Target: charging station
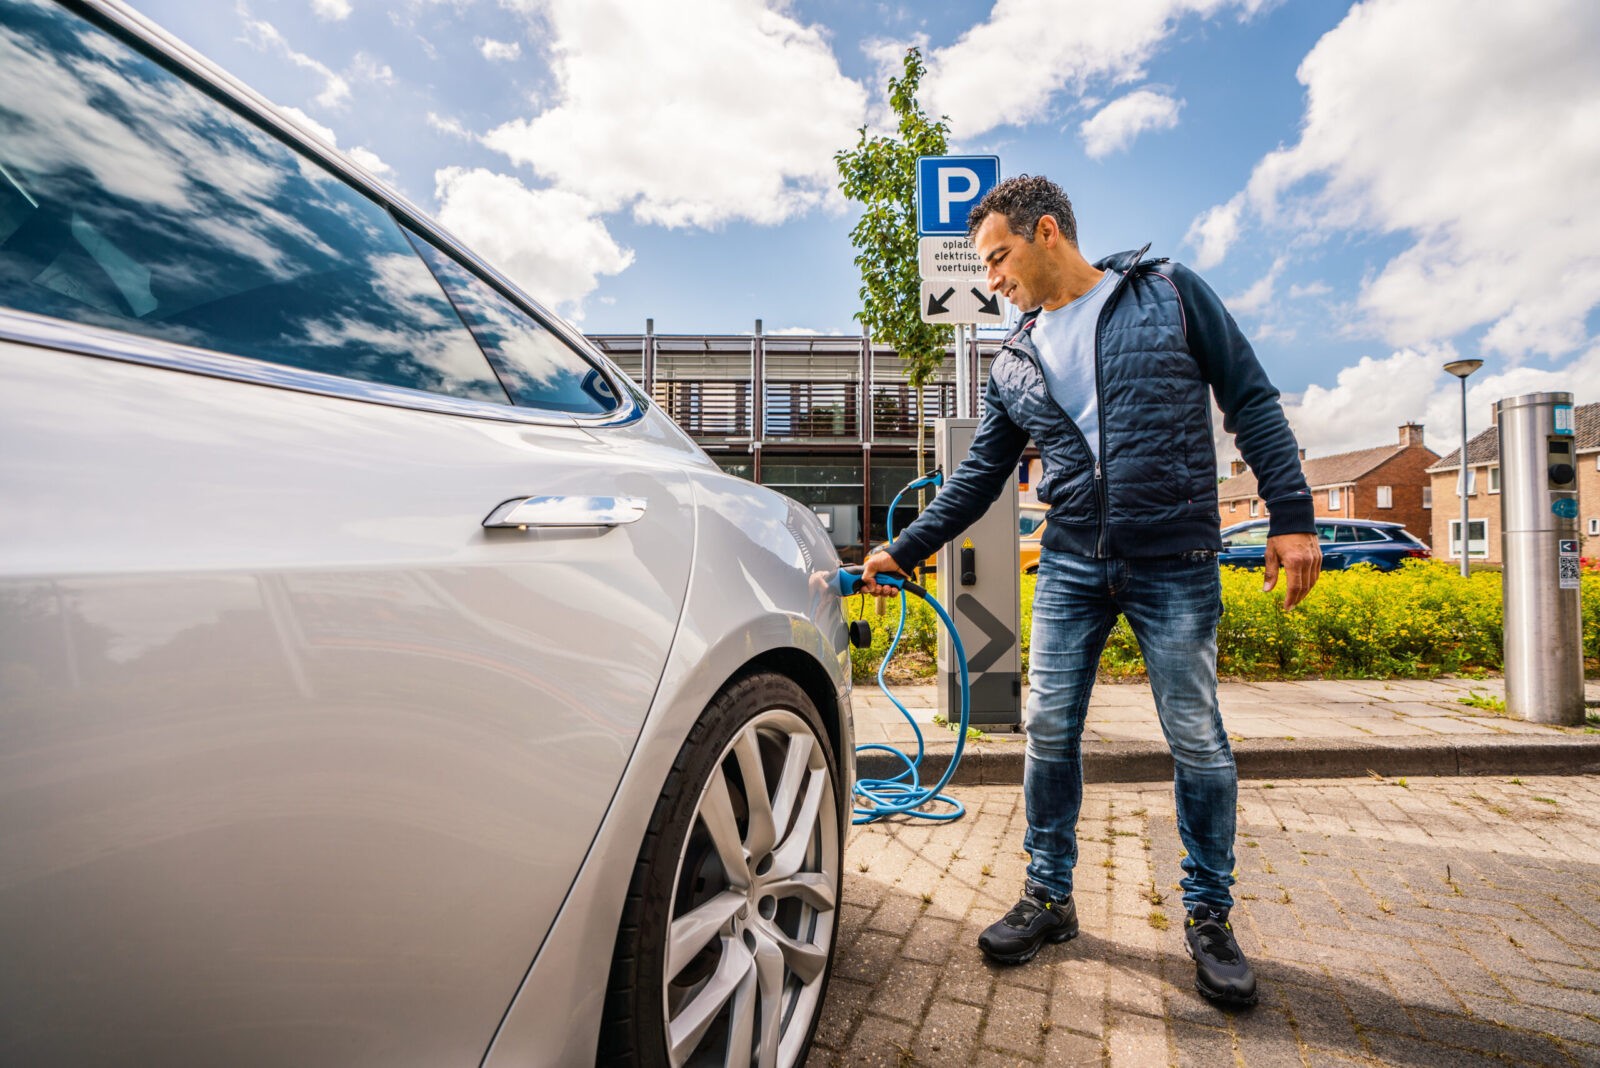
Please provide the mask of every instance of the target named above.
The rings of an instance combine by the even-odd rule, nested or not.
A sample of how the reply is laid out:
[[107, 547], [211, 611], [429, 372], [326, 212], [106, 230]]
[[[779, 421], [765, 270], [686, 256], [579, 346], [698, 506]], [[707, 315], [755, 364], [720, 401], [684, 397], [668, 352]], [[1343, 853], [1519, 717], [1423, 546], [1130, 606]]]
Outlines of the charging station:
[[[999, 499], [967, 531], [937, 551], [937, 598], [954, 622], [968, 659], [970, 724], [986, 730], [1019, 729], [1021, 717], [1019, 509], [1016, 472], [1012, 473]], [[935, 420], [935, 460], [942, 471], [953, 472], [968, 454], [979, 421], [975, 418], [943, 418]], [[961, 706], [961, 678], [948, 635], [941, 629], [937, 646], [939, 711], [950, 721]]]
[[1504, 627], [1504, 673], [1508, 714], [1530, 721], [1575, 726], [1585, 722], [1581, 620], [1576, 443], [1571, 393], [1544, 392], [1499, 400], [1493, 405], [1500, 446]]

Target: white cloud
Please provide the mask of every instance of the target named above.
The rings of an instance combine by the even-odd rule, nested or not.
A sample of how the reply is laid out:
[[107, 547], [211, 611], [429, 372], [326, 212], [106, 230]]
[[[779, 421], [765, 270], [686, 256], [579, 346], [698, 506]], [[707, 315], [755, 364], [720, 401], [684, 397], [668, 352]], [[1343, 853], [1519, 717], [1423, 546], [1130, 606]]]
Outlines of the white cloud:
[[330, 21], [340, 21], [349, 17], [352, 13], [352, 5], [350, 0], [310, 0], [313, 11], [319, 18]]
[[1305, 297], [1325, 296], [1332, 292], [1331, 286], [1319, 280], [1308, 283], [1291, 285], [1289, 291], [1289, 296], [1293, 299], [1301, 299]]
[[1128, 147], [1140, 133], [1150, 130], [1170, 129], [1176, 127], [1183, 102], [1163, 93], [1142, 89], [1121, 97], [1102, 108], [1078, 128], [1084, 141], [1086, 154], [1092, 159], [1099, 159]]
[[1196, 248], [1195, 266], [1203, 271], [1221, 262], [1241, 232], [1241, 223], [1245, 199], [1240, 193], [1225, 204], [1214, 206], [1192, 223], [1184, 239], [1185, 243]]
[[377, 176], [392, 180], [394, 176], [393, 168], [384, 161], [377, 154], [366, 148], [358, 146], [349, 150], [347, 154], [357, 163], [368, 171]]
[[437, 131], [456, 137], [473, 141], [474, 135], [459, 120], [430, 111], [425, 115], [425, 120], [428, 126]]
[[517, 178], [484, 170], [453, 167], [435, 172], [439, 221], [533, 297], [577, 318], [581, 312], [581, 302], [598, 284], [598, 275], [619, 273], [633, 263], [634, 253], [617, 245], [598, 215], [596, 204], [578, 194], [560, 189], [528, 189]]
[[350, 95], [350, 88], [346, 79], [309, 55], [294, 50], [276, 27], [266, 21], [253, 18], [244, 3], [237, 5], [247, 33], [246, 40], [259, 49], [277, 51], [296, 66], [316, 74], [323, 82], [322, 90], [314, 98], [316, 103], [326, 108], [338, 108], [347, 103]]
[[480, 51], [486, 60], [493, 61], [512, 61], [521, 57], [521, 44], [515, 41], [507, 42], [486, 38], [480, 38], [477, 42]]
[[[1284, 396], [1284, 409], [1300, 443], [1311, 458], [1398, 442], [1397, 427], [1410, 420], [1424, 424], [1427, 445], [1442, 456], [1459, 446], [1461, 434], [1460, 381], [1443, 371], [1443, 364], [1459, 355], [1453, 346], [1444, 344], [1404, 348], [1382, 359], [1366, 357], [1339, 372], [1332, 388], [1313, 384], [1297, 397]], [[1547, 390], [1569, 390], [1579, 404], [1600, 401], [1600, 347], [1596, 347], [1554, 368], [1512, 367], [1495, 373], [1479, 372], [1468, 379], [1468, 433], [1474, 436], [1492, 424], [1492, 403], [1503, 398]], [[1220, 457], [1224, 466], [1237, 452], [1225, 438]]]
[[337, 137], [332, 129], [309, 115], [301, 109], [287, 105], [277, 105], [278, 111], [286, 115], [294, 122], [327, 143], [330, 147], [337, 147]]
[[395, 80], [392, 68], [388, 65], [380, 62], [368, 53], [358, 52], [355, 56], [347, 73], [358, 79], [385, 86], [392, 85]]
[[1170, 36], [1180, 20], [1191, 15], [1209, 17], [1231, 8], [1248, 18], [1271, 0], [1155, 0], [1118, 4], [1094, 0], [997, 0], [988, 20], [969, 29], [953, 44], [928, 54], [929, 74], [924, 83], [924, 98], [929, 114], [951, 116], [953, 137], [958, 140], [979, 136], [1001, 125], [1023, 125], [1049, 116], [1056, 94], [1065, 90], [1082, 95], [1093, 85], [1103, 88], [1132, 83], [1145, 77], [1145, 65]]
[[686, 0], [677, 4], [629, 4], [622, 0], [522, 0], [517, 5], [540, 15], [558, 87], [555, 106], [491, 130], [483, 142], [562, 188], [591, 198], [602, 212], [630, 208], [638, 220], [669, 226], [713, 226], [734, 219], [773, 225], [825, 202], [835, 183], [832, 152], [852, 142], [865, 112], [866, 91], [841, 73], [823, 32], [778, 10], [779, 0]]
[[[1242, 293], [1226, 299], [1224, 303], [1234, 315], [1252, 314], [1264, 311], [1271, 305], [1275, 292], [1276, 282], [1287, 263], [1287, 257], [1279, 257], [1265, 274]], [[1259, 330], [1256, 335], [1257, 340], [1263, 340]], [[1283, 336], [1281, 331], [1274, 336]]]
[[[1365, 279], [1356, 303], [1368, 327], [1398, 346], [1457, 336], [1484, 326], [1483, 348], [1520, 361], [1533, 354], [1569, 354], [1588, 342], [1584, 320], [1600, 303], [1600, 216], [1592, 207], [1593, 190], [1600, 187], [1600, 66], [1594, 63], [1593, 42], [1600, 39], [1600, 6], [1589, 0], [1549, 0], [1536, 4], [1508, 4], [1495, 0], [1368, 0], [1322, 38], [1299, 67], [1307, 102], [1300, 140], [1261, 159], [1247, 186], [1248, 207], [1261, 224], [1318, 233], [1343, 228], [1402, 235], [1412, 243]], [[1206, 241], [1206, 225], [1220, 209], [1211, 209], [1190, 231], [1204, 252], [1220, 259], [1230, 241]]]

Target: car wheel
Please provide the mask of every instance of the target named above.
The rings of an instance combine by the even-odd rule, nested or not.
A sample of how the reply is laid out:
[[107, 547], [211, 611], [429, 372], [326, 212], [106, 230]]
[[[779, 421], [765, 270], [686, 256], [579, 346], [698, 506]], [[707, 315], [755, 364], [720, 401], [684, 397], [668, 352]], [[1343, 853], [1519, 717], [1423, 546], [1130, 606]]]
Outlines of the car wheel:
[[760, 674], [739, 679], [717, 696], [685, 742], [657, 803], [634, 870], [615, 948], [601, 1038], [600, 1063], [616, 1065], [730, 1065], [786, 1068], [802, 1063], [820, 1014], [832, 961], [842, 869], [842, 801], [834, 753], [815, 706], [796, 684], [780, 675]]

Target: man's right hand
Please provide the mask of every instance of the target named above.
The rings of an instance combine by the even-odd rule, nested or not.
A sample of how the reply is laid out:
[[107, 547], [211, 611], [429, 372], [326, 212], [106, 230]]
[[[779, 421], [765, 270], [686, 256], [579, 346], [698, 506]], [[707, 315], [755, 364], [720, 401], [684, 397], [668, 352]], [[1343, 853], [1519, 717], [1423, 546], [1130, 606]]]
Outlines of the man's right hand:
[[882, 598], [902, 592], [895, 587], [877, 583], [874, 579], [874, 575], [881, 573], [897, 575], [903, 578], [908, 578], [895, 560], [887, 551], [881, 550], [871, 553], [864, 562], [862, 574], [862, 587], [866, 592]]

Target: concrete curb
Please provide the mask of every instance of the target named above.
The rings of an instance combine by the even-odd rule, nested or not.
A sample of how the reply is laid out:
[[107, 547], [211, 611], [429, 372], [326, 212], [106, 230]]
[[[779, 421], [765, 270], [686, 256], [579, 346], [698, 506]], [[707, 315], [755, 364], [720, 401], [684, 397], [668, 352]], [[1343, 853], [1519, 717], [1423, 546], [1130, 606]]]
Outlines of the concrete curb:
[[[1600, 773], [1600, 736], [1476, 737], [1388, 739], [1380, 743], [1337, 739], [1278, 740], [1249, 738], [1232, 744], [1241, 779], [1255, 780], [1365, 777], [1370, 771], [1386, 777]], [[1086, 742], [1083, 746], [1084, 781], [1090, 783], [1151, 782], [1172, 779], [1174, 766], [1165, 744], [1155, 742]], [[1017, 743], [968, 745], [953, 780], [958, 785], [1018, 785], [1023, 781], [1024, 745]], [[904, 764], [883, 752], [866, 752], [857, 757], [857, 775], [863, 778], [888, 778], [903, 770]], [[919, 776], [924, 785], [938, 781], [954, 752], [953, 744], [929, 745]]]

